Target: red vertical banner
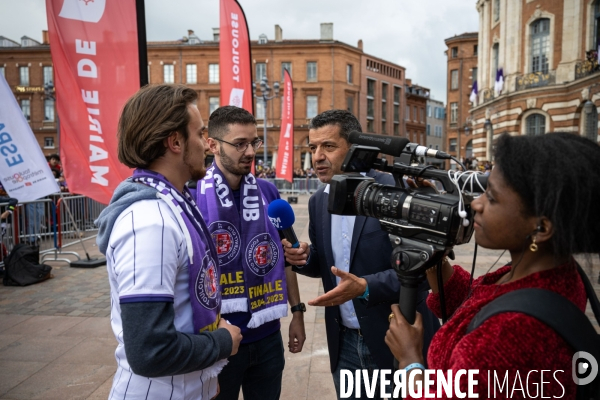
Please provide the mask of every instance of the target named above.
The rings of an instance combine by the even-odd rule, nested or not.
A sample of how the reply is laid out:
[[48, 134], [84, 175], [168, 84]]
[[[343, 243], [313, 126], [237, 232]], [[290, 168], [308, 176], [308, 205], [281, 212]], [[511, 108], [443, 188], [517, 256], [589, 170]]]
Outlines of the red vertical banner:
[[236, 0], [220, 0], [220, 89], [220, 105], [233, 105], [247, 110], [253, 114], [252, 71], [252, 65], [250, 53], [250, 43], [248, 27], [243, 10]]
[[46, 0], [47, 15], [52, 57], [54, 68], [57, 107], [60, 125], [60, 155], [69, 191], [90, 197], [105, 204], [109, 202], [114, 190], [121, 181], [131, 175], [131, 170], [120, 163], [117, 157], [117, 125], [121, 110], [127, 99], [139, 89], [139, 72], [136, 9], [135, 0], [110, 1]]
[[294, 112], [293, 89], [292, 81], [287, 68], [284, 73], [284, 90], [282, 108], [282, 118], [277, 160], [276, 173], [277, 178], [281, 178], [293, 183], [293, 163], [294, 141]]

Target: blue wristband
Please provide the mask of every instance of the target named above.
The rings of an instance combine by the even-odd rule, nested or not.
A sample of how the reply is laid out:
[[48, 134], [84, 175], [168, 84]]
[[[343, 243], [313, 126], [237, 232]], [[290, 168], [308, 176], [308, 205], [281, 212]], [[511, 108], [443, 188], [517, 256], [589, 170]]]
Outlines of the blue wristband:
[[409, 364], [405, 369], [406, 372], [408, 372], [413, 369], [420, 369], [425, 370], [425, 366], [419, 363], [411, 363], [413, 364]]
[[365, 292], [360, 296], [356, 298], [366, 300], [368, 301], [369, 297], [369, 292], [368, 283], [365, 290]]

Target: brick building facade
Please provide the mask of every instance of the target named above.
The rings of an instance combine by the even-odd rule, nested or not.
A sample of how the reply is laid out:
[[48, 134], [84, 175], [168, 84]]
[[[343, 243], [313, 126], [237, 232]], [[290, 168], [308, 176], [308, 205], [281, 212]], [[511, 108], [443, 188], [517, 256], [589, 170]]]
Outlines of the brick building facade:
[[[471, 32], [452, 37], [445, 40], [448, 49], [446, 50], [447, 60], [447, 113], [446, 126], [447, 138], [446, 147], [449, 153], [462, 161], [473, 156], [473, 145], [472, 126], [469, 111], [472, 106], [469, 99], [474, 81], [477, 80], [478, 50], [478, 32]], [[452, 169], [456, 168], [454, 161], [449, 164]]]
[[[269, 40], [265, 34], [251, 44], [251, 54], [253, 61], [253, 78], [257, 83], [264, 75], [272, 88], [274, 82], [283, 80], [283, 67], [290, 70], [294, 88], [295, 139], [294, 168], [302, 167], [301, 162], [307, 150], [308, 122], [317, 114], [329, 109], [347, 109], [358, 117], [365, 131], [390, 135], [405, 136], [404, 112], [408, 99], [417, 99], [424, 115], [426, 89], [418, 87], [410, 96], [402, 92], [413, 89], [405, 86], [405, 68], [365, 53], [361, 40], [355, 47], [333, 39], [333, 24], [321, 24], [321, 37], [314, 40], [284, 40], [280, 26], [276, 25], [274, 39]], [[200, 111], [205, 120], [220, 103], [219, 70], [219, 31], [214, 28], [214, 37], [203, 41], [191, 31], [181, 40], [148, 43], [148, 70], [150, 83], [181, 83], [198, 90]], [[44, 31], [44, 40], [40, 43], [24, 37], [19, 44], [0, 36], [0, 72], [4, 74], [18, 101], [29, 100], [31, 127], [46, 155], [58, 151], [56, 118], [47, 111], [54, 104], [44, 96], [44, 84], [54, 79], [47, 33]], [[259, 137], [266, 121], [268, 133], [267, 148], [270, 161], [277, 150], [280, 129], [281, 99], [277, 98], [267, 102], [266, 111], [260, 99], [255, 99], [255, 113], [258, 121]], [[19, 79], [26, 66], [30, 81], [25, 85]], [[425, 132], [424, 116], [423, 121], [415, 121], [418, 128], [412, 132]]]

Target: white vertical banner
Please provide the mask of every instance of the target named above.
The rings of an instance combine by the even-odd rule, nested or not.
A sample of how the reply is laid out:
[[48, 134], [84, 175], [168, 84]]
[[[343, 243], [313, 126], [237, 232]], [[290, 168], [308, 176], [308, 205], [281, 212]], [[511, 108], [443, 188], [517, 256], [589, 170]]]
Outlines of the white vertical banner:
[[21, 202], [37, 200], [50, 194], [60, 192], [59, 188], [38, 143], [13, 94], [3, 75], [0, 74], [0, 129], [0, 181], [8, 194]]

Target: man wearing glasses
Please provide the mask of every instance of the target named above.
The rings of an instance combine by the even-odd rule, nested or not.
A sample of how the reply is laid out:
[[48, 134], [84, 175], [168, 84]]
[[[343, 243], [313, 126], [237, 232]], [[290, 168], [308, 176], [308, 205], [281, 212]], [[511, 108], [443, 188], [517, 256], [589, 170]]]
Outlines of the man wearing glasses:
[[224, 106], [214, 111], [210, 116], [208, 130], [208, 145], [214, 156], [214, 161], [205, 178], [197, 183], [196, 199], [216, 246], [221, 268], [222, 312], [225, 319], [242, 329], [243, 339], [237, 354], [229, 358], [229, 363], [219, 375], [220, 393], [216, 399], [237, 400], [241, 386], [245, 400], [260, 399], [280, 399], [282, 374], [285, 361], [279, 319], [287, 315], [287, 303], [289, 302], [293, 316], [289, 329], [289, 352], [296, 353], [301, 352], [305, 338], [303, 314], [305, 308], [300, 299], [296, 275], [290, 268], [285, 268], [284, 255], [279, 234], [267, 217], [268, 204], [280, 197], [276, 187], [271, 183], [255, 177], [250, 171], [256, 152], [263, 143], [257, 134], [255, 118], [246, 110], [233, 106]]

